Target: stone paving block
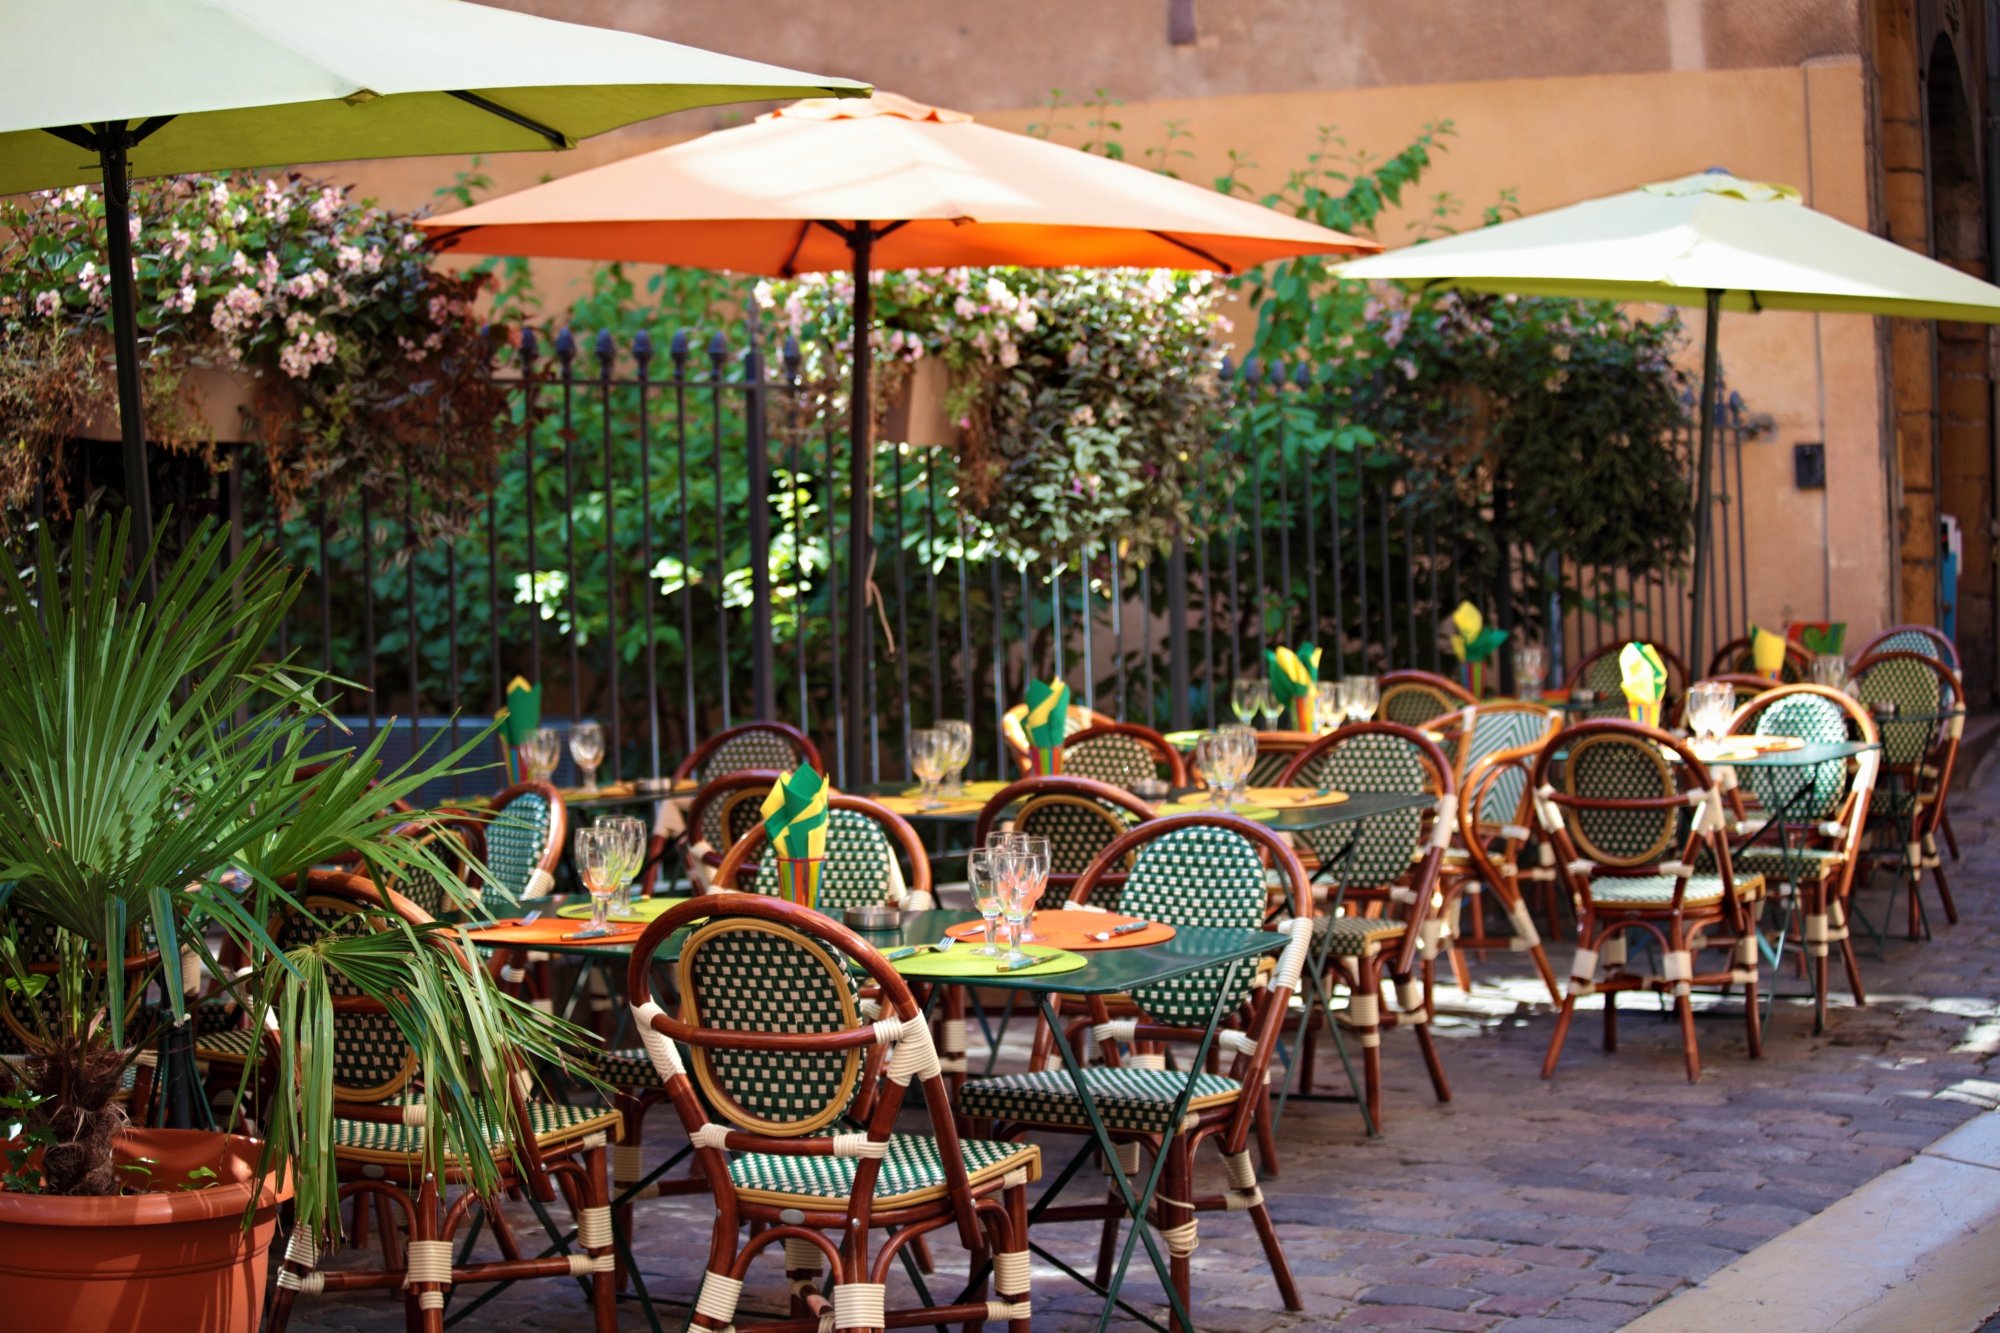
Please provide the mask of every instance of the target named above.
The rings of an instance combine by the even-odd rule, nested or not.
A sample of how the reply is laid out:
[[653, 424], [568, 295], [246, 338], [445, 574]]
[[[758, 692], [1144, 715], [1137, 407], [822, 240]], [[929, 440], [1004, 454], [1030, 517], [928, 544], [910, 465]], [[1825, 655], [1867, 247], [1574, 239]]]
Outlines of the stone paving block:
[[1357, 1308], [1340, 1321], [1340, 1328], [1359, 1327], [1418, 1330], [1435, 1330], [1439, 1333], [1481, 1333], [1495, 1326], [1496, 1318], [1475, 1312], [1460, 1313], [1424, 1306], [1371, 1305]]

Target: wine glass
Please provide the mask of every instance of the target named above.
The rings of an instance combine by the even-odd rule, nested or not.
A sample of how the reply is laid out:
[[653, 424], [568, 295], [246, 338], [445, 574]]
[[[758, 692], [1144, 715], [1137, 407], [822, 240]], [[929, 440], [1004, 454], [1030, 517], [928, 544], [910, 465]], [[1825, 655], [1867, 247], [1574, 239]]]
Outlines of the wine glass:
[[1846, 690], [1849, 665], [1844, 655], [1836, 653], [1821, 653], [1814, 656], [1812, 663], [1812, 677], [1815, 684], [1838, 690]]
[[917, 728], [909, 732], [908, 753], [911, 771], [919, 779], [919, 793], [922, 799], [922, 808], [928, 810], [937, 808], [941, 803], [936, 797], [936, 784], [943, 771], [943, 758], [947, 744], [943, 732], [934, 728]]
[[1517, 693], [1522, 699], [1538, 698], [1546, 680], [1548, 664], [1548, 653], [1544, 644], [1522, 639], [1515, 643], [1513, 650], [1513, 663]]
[[1221, 789], [1220, 805], [1225, 808], [1233, 804], [1238, 790], [1254, 764], [1256, 749], [1256, 733], [1247, 726], [1233, 725], [1219, 728], [1216, 734], [1215, 760], [1217, 780]]
[[569, 739], [571, 754], [583, 775], [582, 786], [586, 791], [595, 790], [597, 772], [603, 760], [605, 748], [605, 737], [602, 725], [594, 721], [580, 721], [571, 728]]
[[972, 848], [968, 853], [968, 882], [974, 906], [981, 916], [984, 930], [984, 945], [971, 951], [975, 956], [1000, 957], [1004, 951], [998, 946], [996, 934], [1002, 907], [1002, 891], [996, 868], [996, 848]]
[[1336, 730], [1344, 719], [1345, 703], [1343, 681], [1317, 681], [1315, 688], [1315, 713], [1316, 733], [1321, 734]]
[[1028, 877], [1026, 900], [1029, 916], [1020, 938], [1024, 940], [1040, 939], [1033, 931], [1032, 917], [1046, 888], [1051, 865], [1051, 852], [1049, 840], [1045, 837], [1032, 835], [1015, 835], [1011, 846], [1024, 860], [1024, 872]]
[[1698, 742], [1715, 743], [1727, 727], [1735, 707], [1735, 689], [1726, 682], [1704, 681], [1690, 686], [1687, 709], [1687, 721]]
[[1029, 892], [1030, 868], [1027, 857], [1021, 849], [1009, 842], [991, 850], [991, 858], [1000, 892], [1001, 909], [1008, 933], [1008, 947], [1002, 958], [1001, 966], [1010, 968], [1024, 965], [1033, 959], [1021, 946], [1027, 930], [1027, 922], [1031, 910]]
[[1369, 721], [1378, 707], [1380, 696], [1379, 679], [1372, 675], [1358, 675], [1347, 678], [1348, 699], [1347, 704], [1348, 719], [1355, 722]]
[[1219, 754], [1221, 742], [1217, 732], [1204, 733], [1198, 740], [1193, 755], [1194, 765], [1208, 791], [1208, 802], [1211, 807], [1219, 807], [1222, 791]]
[[522, 744], [520, 751], [526, 771], [523, 776], [525, 780], [548, 780], [552, 777], [560, 760], [562, 749], [562, 735], [554, 728], [544, 727], [539, 729]]
[[590, 927], [577, 933], [578, 938], [608, 934], [610, 930], [608, 919], [615, 885], [618, 862], [614, 835], [611, 830], [593, 826], [577, 830], [573, 840], [573, 855], [578, 872], [590, 896], [592, 913]]
[[1267, 730], [1274, 729], [1278, 719], [1283, 711], [1283, 705], [1272, 688], [1268, 679], [1258, 681], [1258, 709], [1264, 718]]
[[616, 861], [612, 912], [622, 917], [630, 914], [633, 882], [643, 864], [647, 842], [648, 828], [644, 821], [632, 815], [614, 815], [599, 819], [594, 827], [607, 830], [612, 837]]
[[973, 754], [973, 730], [970, 722], [963, 720], [942, 720], [937, 725], [937, 729], [946, 736], [947, 748], [943, 757], [946, 774], [945, 788], [949, 794], [961, 797], [964, 793], [964, 770]]
[[1246, 725], [1252, 723], [1258, 714], [1260, 706], [1260, 692], [1267, 683], [1256, 677], [1243, 677], [1232, 684], [1231, 708], [1238, 722]]

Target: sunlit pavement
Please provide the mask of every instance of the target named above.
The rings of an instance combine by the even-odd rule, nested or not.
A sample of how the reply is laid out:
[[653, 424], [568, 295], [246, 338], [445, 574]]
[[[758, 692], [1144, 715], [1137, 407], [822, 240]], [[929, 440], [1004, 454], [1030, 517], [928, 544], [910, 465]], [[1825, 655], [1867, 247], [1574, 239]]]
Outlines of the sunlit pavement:
[[[1739, 1003], [1713, 1005], [1700, 1021], [1704, 1079], [1691, 1087], [1683, 1076], [1678, 1033], [1650, 997], [1625, 996], [1617, 1054], [1602, 1054], [1595, 1015], [1579, 1016], [1555, 1080], [1538, 1077], [1552, 1022], [1546, 991], [1502, 952], [1474, 964], [1474, 994], [1441, 993], [1443, 1052], [1455, 1100], [1437, 1105], [1408, 1032], [1386, 1032], [1387, 1135], [1367, 1141], [1351, 1105], [1293, 1104], [1281, 1129], [1282, 1174], [1263, 1183], [1308, 1309], [1283, 1313], [1247, 1217], [1206, 1213], [1194, 1262], [1195, 1312], [1202, 1329], [1245, 1330], [1353, 1327], [1556, 1333], [1614, 1329], [1899, 1164], [1952, 1128], [2000, 1103], [2000, 1070], [1988, 1071], [2000, 1041], [2000, 765], [1988, 764], [1979, 787], [1958, 797], [1952, 811], [1965, 859], [1948, 867], [1962, 917], [1946, 927], [1930, 899], [1936, 938], [1924, 944], [1891, 937], [1883, 959], [1861, 946], [1871, 1003], [1856, 1009], [1838, 989], [1826, 1034], [1813, 1038], [1806, 1003], [1779, 1001], [1758, 1062], [1745, 1058]], [[709, 1210], [702, 1199], [641, 1204], [635, 1237], [643, 1274], [654, 1293], [691, 1300], [706, 1251]], [[473, 1316], [479, 1328], [589, 1329], [591, 1315], [574, 1283], [544, 1280], [517, 1285]], [[383, 1330], [401, 1327], [401, 1305], [377, 1294], [304, 1299], [293, 1327]], [[1095, 1299], [1038, 1263], [1035, 1328], [1094, 1328]], [[1037, 1242], [1088, 1270], [1098, 1240], [1095, 1224], [1037, 1228]], [[750, 1273], [742, 1313], [782, 1310], [783, 1279], [776, 1271]], [[964, 1261], [939, 1236], [933, 1290], [948, 1298]], [[1157, 1285], [1141, 1260], [1126, 1289], [1136, 1304], [1163, 1312]], [[649, 1122], [657, 1152], [679, 1138], [664, 1107]], [[1888, 876], [1861, 899], [1871, 918], [1884, 916]], [[1203, 1193], [1220, 1188], [1220, 1165], [1205, 1153]], [[661, 1305], [662, 1324], [677, 1329], [686, 1307]], [[646, 1327], [637, 1308], [625, 1308], [622, 1327]], [[900, 1277], [891, 1286], [892, 1306], [909, 1299]], [[1330, 1056], [1322, 1061], [1321, 1087], [1339, 1071]], [[1550, 949], [1561, 972], [1570, 951], [1566, 942]], [[1789, 969], [1780, 989], [1804, 993]]]

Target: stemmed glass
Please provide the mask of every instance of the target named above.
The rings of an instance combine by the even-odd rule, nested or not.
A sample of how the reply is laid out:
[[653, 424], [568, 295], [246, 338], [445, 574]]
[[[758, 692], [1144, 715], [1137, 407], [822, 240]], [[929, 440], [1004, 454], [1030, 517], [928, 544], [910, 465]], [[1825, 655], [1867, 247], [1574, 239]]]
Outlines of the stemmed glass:
[[1265, 720], [1267, 730], [1274, 729], [1279, 717], [1283, 711], [1283, 706], [1267, 679], [1258, 681], [1257, 707]]
[[573, 853], [578, 872], [590, 896], [592, 913], [590, 927], [576, 933], [579, 938], [610, 934], [609, 916], [619, 863], [614, 832], [608, 829], [593, 826], [577, 830], [573, 842]]
[[631, 890], [644, 860], [648, 829], [644, 821], [632, 815], [613, 815], [598, 820], [594, 827], [608, 832], [612, 839], [615, 857], [612, 912], [620, 916], [629, 915], [631, 905]]
[[940, 730], [932, 728], [918, 728], [909, 733], [908, 752], [911, 771], [919, 780], [923, 810], [937, 809], [942, 804], [936, 797], [936, 784], [943, 771], [943, 758], [948, 743]]
[[974, 907], [980, 913], [984, 929], [984, 945], [971, 951], [976, 956], [1001, 957], [1004, 952], [997, 943], [996, 932], [1003, 905], [1002, 882], [997, 871], [998, 848], [972, 848], [968, 854], [968, 880]]
[[1379, 703], [1380, 695], [1379, 679], [1371, 674], [1346, 677], [1347, 701], [1347, 715], [1350, 721], [1361, 722], [1371, 720]]
[[964, 795], [964, 770], [973, 754], [973, 732], [971, 722], [962, 720], [941, 720], [936, 729], [946, 737], [946, 748], [942, 758], [946, 775], [945, 790], [949, 795], [960, 796]]
[[1336, 730], [1343, 722], [1346, 709], [1345, 693], [1342, 681], [1320, 681], [1315, 685], [1315, 713], [1316, 733], [1323, 734]]
[[1846, 691], [1848, 675], [1848, 663], [1844, 655], [1837, 653], [1821, 653], [1814, 656], [1812, 663], [1812, 677], [1815, 684], [1841, 691]]
[[1720, 738], [1734, 712], [1735, 704], [1735, 689], [1727, 683], [1710, 681], [1695, 683], [1688, 691], [1687, 720], [1697, 742], [1715, 743]]
[[1252, 723], [1258, 714], [1261, 702], [1261, 691], [1267, 687], [1267, 682], [1257, 677], [1245, 677], [1235, 681], [1232, 687], [1231, 708], [1238, 722], [1247, 725]]
[[548, 780], [552, 777], [560, 760], [562, 749], [562, 735], [554, 728], [544, 727], [539, 729], [520, 746], [520, 754], [525, 766], [524, 780]]
[[582, 787], [586, 790], [595, 790], [597, 772], [604, 757], [605, 737], [602, 725], [594, 721], [580, 721], [571, 728], [569, 739], [571, 753], [583, 776]]
[[1541, 643], [1521, 639], [1513, 646], [1513, 662], [1517, 695], [1525, 699], [1535, 699], [1539, 697], [1547, 676], [1548, 660], [1547, 648]]
[[1021, 946], [1027, 932], [1027, 922], [1032, 909], [1029, 893], [1032, 874], [1031, 862], [1024, 849], [1009, 841], [989, 849], [991, 863], [996, 877], [1001, 907], [1008, 935], [1008, 946], [1002, 957], [1001, 967], [1014, 967], [1023, 965], [1033, 958]]
[[1256, 733], [1248, 726], [1223, 726], [1211, 738], [1210, 767], [1204, 769], [1215, 797], [1214, 802], [1218, 808], [1227, 808], [1234, 802], [1235, 795], [1254, 765], [1256, 750]]

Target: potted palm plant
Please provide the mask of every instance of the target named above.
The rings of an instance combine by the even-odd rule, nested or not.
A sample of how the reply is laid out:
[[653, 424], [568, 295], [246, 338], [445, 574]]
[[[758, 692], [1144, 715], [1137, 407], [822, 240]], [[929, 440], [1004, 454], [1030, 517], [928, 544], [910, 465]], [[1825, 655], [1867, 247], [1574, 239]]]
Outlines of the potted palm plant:
[[[508, 1046], [530, 1057], [566, 1062], [581, 1032], [503, 993], [454, 946], [455, 926], [390, 924], [377, 934], [288, 935], [282, 949], [268, 930], [309, 868], [339, 858], [373, 872], [415, 868], [453, 885], [449, 848], [403, 831], [410, 817], [389, 807], [430, 780], [461, 768], [472, 745], [384, 772], [378, 746], [307, 755], [334, 724], [317, 693], [330, 682], [271, 648], [302, 579], [259, 542], [231, 557], [229, 532], [204, 523], [171, 562], [155, 547], [129, 567], [125, 524], [79, 520], [66, 550], [44, 530], [28, 563], [0, 550], [0, 1013], [26, 1052], [0, 1062], [0, 1277], [12, 1320], [43, 1330], [149, 1326], [254, 1329], [277, 1207], [288, 1194], [299, 1224], [338, 1236], [338, 1190], [332, 1157], [333, 1045], [329, 1030], [335, 981], [383, 1003], [416, 1053], [433, 1119], [426, 1146], [439, 1173], [447, 1152], [482, 1186], [497, 1178], [481, 1122], [511, 1128], [512, 1100], [480, 1076]], [[185, 949], [223, 977], [246, 1012], [286, 1033], [259, 1112], [261, 1140], [196, 1128], [139, 1130], [128, 1123], [142, 1054], [186, 1048], [189, 1021], [180, 981]], [[127, 568], [162, 568], [150, 598]], [[224, 972], [221, 945], [248, 966]], [[160, 1076], [176, 1077], [175, 1061], [162, 1055]]]

